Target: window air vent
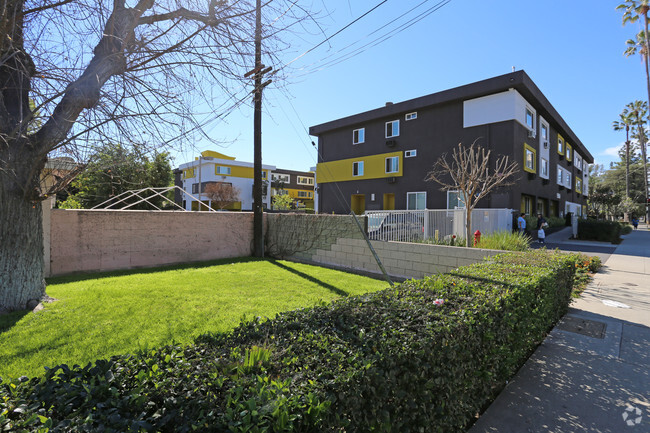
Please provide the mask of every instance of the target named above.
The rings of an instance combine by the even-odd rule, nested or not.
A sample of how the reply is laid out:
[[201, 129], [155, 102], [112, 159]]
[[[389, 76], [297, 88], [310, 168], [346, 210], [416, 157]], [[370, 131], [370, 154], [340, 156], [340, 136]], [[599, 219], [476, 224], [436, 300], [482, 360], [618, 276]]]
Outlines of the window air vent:
[[397, 177], [390, 177], [388, 178], [387, 179], [388, 183], [392, 184], [397, 182]]
[[390, 147], [395, 147], [397, 144], [396, 140], [387, 140], [386, 143], [387, 146]]

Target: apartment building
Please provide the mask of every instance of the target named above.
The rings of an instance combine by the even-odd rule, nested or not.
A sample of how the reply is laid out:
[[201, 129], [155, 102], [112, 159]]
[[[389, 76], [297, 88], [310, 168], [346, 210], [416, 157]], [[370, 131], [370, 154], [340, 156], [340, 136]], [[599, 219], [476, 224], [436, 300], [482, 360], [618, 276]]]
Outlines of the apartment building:
[[275, 169], [271, 174], [271, 196], [288, 194], [296, 203], [296, 207], [314, 209], [314, 172], [297, 171], [282, 169]]
[[474, 143], [491, 150], [493, 155], [507, 155], [519, 163], [520, 169], [515, 185], [496, 190], [477, 205], [486, 208], [511, 208], [530, 213], [541, 212], [545, 215], [564, 217], [567, 212], [585, 216], [588, 191], [588, 165], [594, 161], [592, 155], [524, 70], [511, 73], [398, 103], [388, 103], [383, 107], [310, 127], [310, 134], [318, 138], [319, 159], [316, 171], [318, 210], [327, 213], [362, 213], [366, 210], [399, 209], [451, 209], [464, 206], [456, 191], [441, 191], [439, 184], [424, 180], [438, 158], [461, 143], [468, 145]]
[[[176, 200], [184, 209], [196, 211], [201, 210], [200, 201], [209, 206], [214, 207], [210, 199], [206, 194], [206, 188], [211, 184], [224, 184], [233, 187], [239, 192], [234, 202], [224, 208], [228, 210], [253, 210], [253, 163], [236, 161], [235, 158], [213, 151], [205, 151], [193, 161], [180, 165], [176, 171], [175, 182], [186, 193], [177, 195]], [[275, 166], [267, 165], [262, 165], [263, 191], [263, 207], [270, 208], [271, 187], [268, 181]]]

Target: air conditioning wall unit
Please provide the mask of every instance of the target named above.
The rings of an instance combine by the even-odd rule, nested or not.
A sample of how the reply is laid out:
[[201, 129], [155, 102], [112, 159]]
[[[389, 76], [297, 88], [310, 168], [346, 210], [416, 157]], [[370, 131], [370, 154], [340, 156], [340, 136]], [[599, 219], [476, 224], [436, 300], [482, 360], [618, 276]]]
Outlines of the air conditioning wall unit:
[[388, 183], [392, 183], [390, 184], [396, 183], [397, 179], [397, 177], [391, 177], [387, 178]]
[[387, 146], [390, 147], [395, 147], [397, 144], [396, 140], [387, 140], [386, 143]]
[[544, 141], [543, 144], [543, 146], [545, 149], [549, 147], [549, 143], [548, 141]]
[[528, 135], [529, 138], [535, 138], [536, 136], [536, 131], [534, 130], [529, 130]]

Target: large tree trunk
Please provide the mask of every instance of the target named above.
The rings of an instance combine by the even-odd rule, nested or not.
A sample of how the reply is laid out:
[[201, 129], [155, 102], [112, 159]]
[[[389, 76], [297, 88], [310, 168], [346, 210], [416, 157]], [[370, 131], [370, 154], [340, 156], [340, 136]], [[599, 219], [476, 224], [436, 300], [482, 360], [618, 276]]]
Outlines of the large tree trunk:
[[45, 295], [45, 284], [43, 272], [43, 235], [41, 202], [30, 202], [22, 196], [16, 196], [4, 187], [11, 183], [0, 171], [0, 310], [4, 309], [9, 311], [26, 309], [31, 300], [40, 301]]

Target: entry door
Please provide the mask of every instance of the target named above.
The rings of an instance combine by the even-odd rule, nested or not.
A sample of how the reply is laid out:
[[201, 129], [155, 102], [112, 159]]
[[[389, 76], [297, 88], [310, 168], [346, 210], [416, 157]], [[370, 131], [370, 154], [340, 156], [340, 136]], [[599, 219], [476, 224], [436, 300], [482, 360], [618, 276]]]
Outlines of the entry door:
[[353, 194], [351, 197], [351, 206], [352, 210], [355, 214], [360, 215], [364, 213], [365, 211], [365, 195], [363, 194]]
[[395, 208], [395, 195], [392, 193], [386, 193], [384, 194], [383, 195], [383, 210], [394, 210]]

